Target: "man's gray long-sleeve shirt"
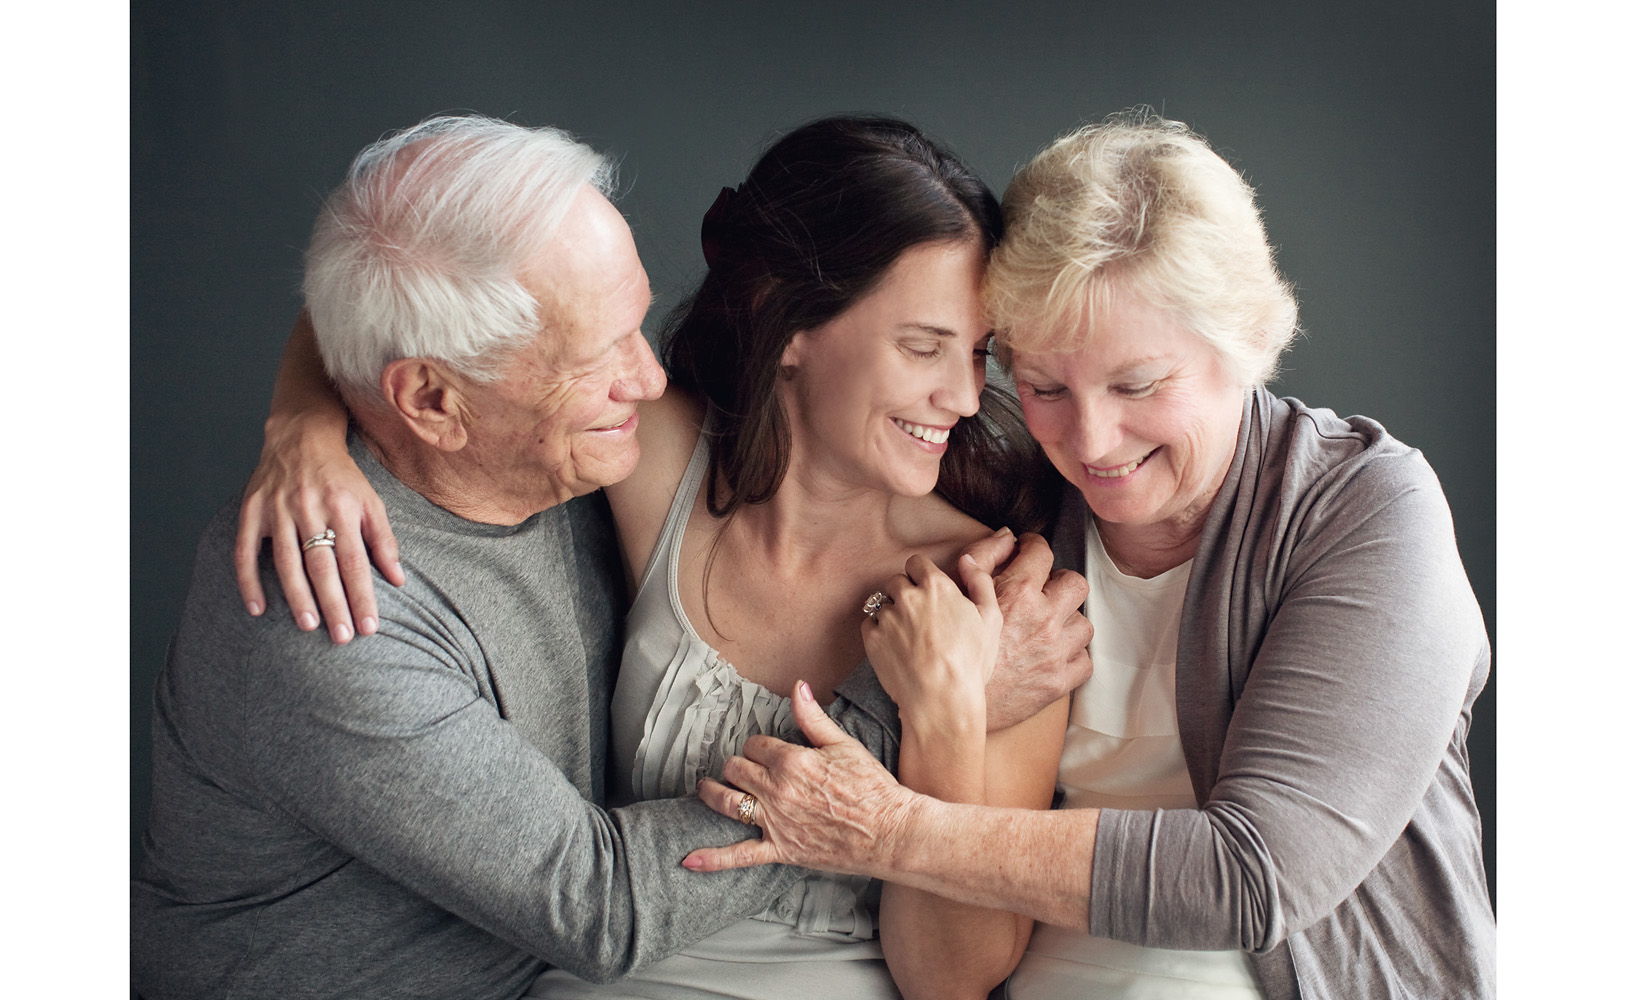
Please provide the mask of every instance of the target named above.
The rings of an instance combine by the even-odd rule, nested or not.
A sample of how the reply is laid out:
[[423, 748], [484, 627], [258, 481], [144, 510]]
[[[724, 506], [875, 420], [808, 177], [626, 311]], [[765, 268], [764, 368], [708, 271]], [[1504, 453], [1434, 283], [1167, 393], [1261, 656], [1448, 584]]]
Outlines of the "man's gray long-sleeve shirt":
[[[678, 863], [691, 848], [740, 840], [751, 832], [686, 799], [642, 803], [609, 812], [601, 807], [608, 706], [624, 598], [606, 506], [597, 496], [575, 499], [513, 526], [478, 525], [435, 506], [393, 478], [356, 441], [351, 449], [391, 511], [409, 580], [402, 589], [379, 583], [380, 631], [342, 646], [294, 628], [265, 558], [265, 586], [274, 600], [261, 619], [245, 615], [231, 569], [236, 507], [223, 510], [204, 535], [184, 616], [155, 693], [153, 804], [142, 863], [132, 887], [132, 984], [147, 997], [518, 997], [548, 962], [591, 979], [613, 979], [757, 910], [798, 876], [778, 866], [716, 874], [688, 873]], [[894, 715], [863, 672], [845, 685], [834, 711], [855, 735], [887, 750]]]

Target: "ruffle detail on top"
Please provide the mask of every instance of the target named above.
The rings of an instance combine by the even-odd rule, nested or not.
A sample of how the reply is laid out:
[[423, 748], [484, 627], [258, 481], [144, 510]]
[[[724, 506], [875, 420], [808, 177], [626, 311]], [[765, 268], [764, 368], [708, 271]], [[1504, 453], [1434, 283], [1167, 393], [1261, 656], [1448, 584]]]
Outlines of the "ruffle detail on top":
[[[743, 677], [684, 624], [684, 633], [657, 689], [635, 763], [633, 786], [641, 800], [675, 797], [691, 791], [701, 777], [719, 777], [727, 759], [739, 753], [748, 737], [759, 734], [797, 740], [800, 734], [792, 713], [791, 700]], [[870, 879], [844, 876], [808, 876], [785, 893], [755, 918], [794, 926], [800, 934], [838, 937], [845, 941], [868, 940], [875, 936], [874, 908], [880, 895]]]
[[794, 739], [798, 733], [789, 700], [739, 675], [714, 649], [690, 632], [683, 632], [674, 655], [657, 688], [635, 764], [632, 786], [639, 799], [672, 798], [691, 792], [702, 777], [719, 777], [727, 759], [738, 754], [748, 737], [762, 734]]

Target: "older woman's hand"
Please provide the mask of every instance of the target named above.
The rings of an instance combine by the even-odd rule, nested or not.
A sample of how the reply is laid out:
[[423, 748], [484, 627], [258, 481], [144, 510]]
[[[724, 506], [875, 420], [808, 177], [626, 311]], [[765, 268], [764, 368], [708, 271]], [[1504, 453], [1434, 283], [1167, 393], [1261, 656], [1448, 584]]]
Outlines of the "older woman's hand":
[[766, 736], [754, 736], [745, 743], [744, 755], [728, 759], [722, 775], [729, 784], [706, 778], [699, 783], [698, 795], [713, 811], [740, 820], [740, 806], [747, 793], [754, 797], [749, 821], [760, 829], [762, 837], [719, 848], [703, 848], [690, 853], [681, 864], [692, 871], [714, 871], [772, 863], [792, 863], [820, 870], [882, 877], [891, 870], [890, 860], [907, 815], [919, 806], [921, 797], [906, 789], [857, 742], [845, 734], [819, 707], [806, 683], [798, 681], [793, 691], [793, 710], [797, 722], [814, 747], [804, 747]]
[[994, 668], [1003, 621], [990, 573], [967, 554], [958, 562], [967, 595], [929, 559], [917, 554], [909, 559], [903, 573], [890, 578], [882, 587], [888, 601], [861, 624], [865, 650], [885, 690], [905, 714], [917, 706], [941, 708], [961, 702], [978, 706], [983, 724], [985, 688]]

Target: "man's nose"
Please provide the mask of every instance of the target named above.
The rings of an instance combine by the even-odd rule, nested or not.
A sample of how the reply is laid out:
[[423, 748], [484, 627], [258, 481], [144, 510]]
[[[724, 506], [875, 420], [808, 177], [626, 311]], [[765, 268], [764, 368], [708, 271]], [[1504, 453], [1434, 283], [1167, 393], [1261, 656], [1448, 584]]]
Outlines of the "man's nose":
[[614, 383], [614, 396], [625, 401], [657, 399], [662, 395], [666, 381], [665, 374], [645, 337], [639, 331], [634, 334], [630, 345], [631, 357], [627, 373]]

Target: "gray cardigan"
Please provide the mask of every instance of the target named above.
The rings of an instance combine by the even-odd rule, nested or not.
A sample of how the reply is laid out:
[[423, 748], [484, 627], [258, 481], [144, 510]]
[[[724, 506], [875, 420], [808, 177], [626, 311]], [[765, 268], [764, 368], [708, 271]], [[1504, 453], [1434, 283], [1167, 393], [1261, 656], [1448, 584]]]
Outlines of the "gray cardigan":
[[[1162, 948], [1248, 950], [1268, 1000], [1289, 998], [1488, 997], [1494, 994], [1494, 923], [1482, 864], [1480, 823], [1469, 780], [1466, 743], [1473, 703], [1487, 681], [1490, 654], [1482, 617], [1459, 560], [1450, 513], [1435, 476], [1420, 454], [1365, 417], [1343, 418], [1260, 389], [1248, 399], [1233, 464], [1211, 508], [1188, 583], [1179, 638], [1176, 680], [1180, 734], [1199, 810], [1101, 811], [1095, 848], [1090, 916], [1091, 934]], [[1061, 564], [1080, 569], [1087, 507], [1073, 488], [1049, 532]]]

